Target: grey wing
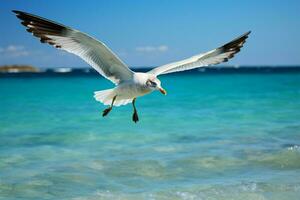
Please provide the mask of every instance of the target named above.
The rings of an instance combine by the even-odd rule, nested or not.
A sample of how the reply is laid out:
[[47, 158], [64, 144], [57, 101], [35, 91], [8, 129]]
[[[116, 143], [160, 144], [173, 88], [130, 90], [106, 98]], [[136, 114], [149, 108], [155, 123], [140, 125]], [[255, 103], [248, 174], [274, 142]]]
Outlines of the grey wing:
[[155, 68], [148, 72], [157, 76], [161, 74], [164, 74], [176, 72], [188, 70], [205, 66], [218, 64], [222, 62], [227, 62], [229, 58], [233, 58], [235, 54], [239, 52], [251, 32], [250, 31], [246, 33], [226, 44], [220, 47], [210, 51], [202, 54], [196, 55], [187, 59], [165, 65]]
[[118, 84], [123, 81], [130, 80], [132, 77], [134, 72], [129, 69], [105, 44], [91, 37], [86, 34], [71, 28], [63, 25], [41, 17], [20, 11], [13, 11], [19, 19], [21, 19], [23, 25], [27, 27], [27, 31], [31, 33], [35, 36], [39, 38], [42, 43], [47, 43], [57, 48], [62, 49], [66, 51], [74, 54], [78, 56], [84, 60], [103, 76], [108, 79], [112, 81], [113, 83]]

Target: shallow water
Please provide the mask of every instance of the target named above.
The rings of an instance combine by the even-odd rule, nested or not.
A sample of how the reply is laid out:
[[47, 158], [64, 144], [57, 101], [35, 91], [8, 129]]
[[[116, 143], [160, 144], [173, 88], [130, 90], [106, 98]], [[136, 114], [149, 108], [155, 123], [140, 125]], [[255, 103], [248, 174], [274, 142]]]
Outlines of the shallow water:
[[157, 92], [137, 100], [140, 122], [135, 124], [131, 121], [132, 105], [113, 109], [107, 118], [102, 118], [101, 112], [105, 107], [93, 100], [93, 91], [113, 87], [108, 81], [97, 77], [86, 77], [0, 78], [0, 199], [164, 199], [205, 199], [209, 200], [218, 199], [279, 199], [299, 199], [300, 193], [300, 74], [216, 74], [174, 75], [161, 77], [162, 83], [169, 93], [165, 97]]

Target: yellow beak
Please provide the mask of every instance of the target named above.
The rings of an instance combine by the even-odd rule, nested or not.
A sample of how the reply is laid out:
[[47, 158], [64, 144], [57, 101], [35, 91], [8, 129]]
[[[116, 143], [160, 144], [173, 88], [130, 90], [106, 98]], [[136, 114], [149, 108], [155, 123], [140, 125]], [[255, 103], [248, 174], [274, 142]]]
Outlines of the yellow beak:
[[162, 89], [164, 88], [159, 88], [159, 90], [162, 94], [166, 95], [167, 94], [166, 90]]

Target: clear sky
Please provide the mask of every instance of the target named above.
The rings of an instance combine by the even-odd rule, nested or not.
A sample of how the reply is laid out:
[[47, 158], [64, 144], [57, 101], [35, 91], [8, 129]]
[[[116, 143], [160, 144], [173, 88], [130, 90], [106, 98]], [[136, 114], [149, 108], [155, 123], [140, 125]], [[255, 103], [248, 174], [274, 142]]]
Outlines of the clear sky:
[[246, 1], [230, 0], [217, 1], [213, 0], [178, 1], [161, 0], [141, 1], [112, 0], [108, 1], [92, 0], [77, 1], [73, 0], [53, 0], [49, 1], [33, 0], [0, 0], [0, 65], [7, 64], [28, 64], [40, 67], [82, 67], [89, 66], [75, 56], [55, 49], [48, 45], [42, 44], [35, 38], [25, 31], [11, 11], [14, 9], [28, 12], [45, 17], [85, 32], [107, 44], [122, 60], [130, 66], [155, 66], [182, 59], [215, 48], [249, 30], [253, 31], [241, 52], [231, 61], [226, 65], [300, 65], [300, 0], [250, 0]]

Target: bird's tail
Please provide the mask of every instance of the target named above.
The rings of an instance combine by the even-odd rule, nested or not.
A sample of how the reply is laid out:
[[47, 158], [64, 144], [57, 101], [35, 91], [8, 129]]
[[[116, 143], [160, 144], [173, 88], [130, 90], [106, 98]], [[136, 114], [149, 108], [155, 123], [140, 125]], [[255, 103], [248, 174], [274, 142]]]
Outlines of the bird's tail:
[[[113, 99], [116, 95], [114, 89], [106, 89], [108, 90], [95, 91], [94, 94], [94, 98], [98, 101], [104, 104], [105, 105], [111, 105]], [[128, 103], [132, 102], [132, 99], [118, 99], [118, 96], [117, 96], [114, 103], [114, 106], [119, 106], [128, 104]]]
[[96, 101], [98, 101], [104, 104], [105, 105], [110, 105], [112, 102], [112, 98], [113, 100], [114, 94], [113, 89], [106, 89], [108, 90], [95, 91], [94, 94], [94, 99], [95, 97]]

